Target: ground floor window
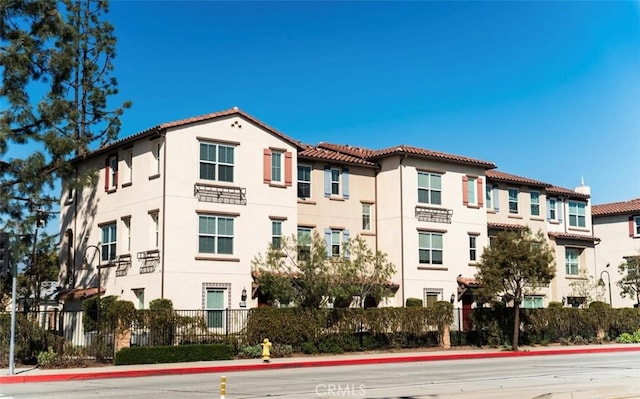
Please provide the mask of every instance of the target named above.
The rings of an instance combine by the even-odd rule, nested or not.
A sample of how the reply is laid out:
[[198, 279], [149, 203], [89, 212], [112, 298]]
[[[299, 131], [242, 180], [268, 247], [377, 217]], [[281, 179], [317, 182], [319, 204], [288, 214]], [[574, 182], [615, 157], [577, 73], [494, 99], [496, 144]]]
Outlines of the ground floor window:
[[525, 308], [542, 308], [544, 307], [544, 303], [543, 296], [535, 295], [531, 295], [533, 296], [525, 296], [523, 302], [522, 307]]
[[207, 328], [220, 328], [224, 327], [225, 297], [226, 289], [207, 289], [206, 294], [206, 302], [207, 324]]

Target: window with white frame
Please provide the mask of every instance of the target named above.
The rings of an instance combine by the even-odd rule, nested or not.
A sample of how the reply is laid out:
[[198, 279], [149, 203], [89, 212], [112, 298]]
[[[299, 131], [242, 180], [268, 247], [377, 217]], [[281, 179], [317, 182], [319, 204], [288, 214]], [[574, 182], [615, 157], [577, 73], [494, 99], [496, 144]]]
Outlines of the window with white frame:
[[574, 227], [586, 227], [586, 204], [583, 202], [573, 201], [569, 201], [568, 206], [569, 226]]
[[540, 216], [540, 193], [537, 191], [530, 191], [530, 205], [531, 215], [534, 216]]
[[443, 294], [443, 289], [439, 288], [423, 288], [424, 306], [427, 307], [434, 307], [435, 303], [442, 300]]
[[340, 195], [340, 189], [341, 173], [340, 169], [334, 168], [332, 168], [330, 172], [331, 174], [331, 195]]
[[371, 222], [371, 211], [372, 205], [367, 203], [363, 203], [362, 206], [362, 229], [366, 231], [370, 231], [372, 229]]
[[107, 191], [116, 190], [118, 185], [118, 158], [117, 153], [108, 157], [107, 162], [105, 177], [106, 181], [105, 182], [105, 188]]
[[132, 183], [133, 177], [133, 153], [132, 149], [129, 149], [124, 152], [124, 158], [126, 169], [125, 177], [126, 181], [123, 183]]
[[128, 217], [127, 218], [123, 218], [123, 222], [125, 229], [125, 247], [127, 252], [131, 252], [131, 219], [132, 218]]
[[297, 189], [299, 198], [311, 198], [311, 172], [312, 168], [308, 165], [298, 165], [297, 170]]
[[477, 235], [473, 234], [469, 234], [469, 259], [472, 263], [477, 261]]
[[493, 187], [488, 184], [487, 185], [485, 193], [485, 204], [487, 209], [493, 209]]
[[633, 225], [633, 230], [634, 236], [640, 236], [640, 216], [635, 216], [632, 221]]
[[107, 224], [101, 226], [102, 235], [101, 246], [101, 255], [102, 261], [111, 261], [116, 258], [117, 238], [117, 226], [115, 222]]
[[575, 248], [565, 248], [565, 261], [566, 273], [567, 275], [576, 276], [579, 274], [579, 264], [580, 250]]
[[220, 144], [200, 142], [200, 179], [224, 182], [234, 182], [234, 152], [235, 148], [232, 146]]
[[442, 175], [423, 171], [418, 171], [418, 202], [435, 205], [441, 205], [442, 201]]
[[149, 213], [151, 221], [150, 226], [151, 246], [157, 248], [159, 245], [159, 214], [156, 210], [156, 212], [151, 212]]
[[543, 308], [544, 306], [544, 300], [543, 296], [537, 295], [526, 295], [524, 296], [523, 305], [522, 303], [523, 308]]
[[159, 140], [152, 142], [153, 164], [152, 170], [154, 174], [158, 175], [161, 171], [161, 158], [162, 142]]
[[430, 264], [439, 265], [443, 264], [443, 234], [434, 232], [421, 232], [419, 234], [419, 241], [418, 245], [419, 253], [419, 264]]
[[342, 239], [342, 231], [333, 229], [331, 231], [331, 255], [335, 257], [339, 257], [341, 253]]
[[233, 254], [234, 224], [234, 220], [232, 217], [209, 215], [199, 215], [199, 234], [198, 253], [223, 254]]
[[280, 249], [282, 245], [282, 220], [272, 220], [272, 237], [271, 244], [274, 249]]
[[206, 302], [207, 324], [207, 328], [223, 328], [225, 325], [225, 301], [226, 289], [210, 288], [206, 290]]
[[310, 259], [311, 250], [312, 234], [312, 229], [307, 227], [298, 227], [297, 232], [297, 257], [299, 261], [306, 261]]
[[508, 188], [508, 195], [509, 213], [517, 214], [518, 212], [518, 198], [519, 190], [515, 188]]
[[477, 195], [477, 178], [473, 177], [467, 177], [467, 197], [468, 203], [469, 205], [473, 205], [477, 204], [478, 200]]
[[549, 198], [548, 202], [549, 206], [549, 211], [548, 209], [549, 215], [549, 219], [553, 221], [558, 220], [557, 211], [557, 200], [554, 198]]
[[282, 183], [284, 178], [284, 152], [282, 151], [272, 150], [271, 155], [271, 181], [275, 183]]
[[144, 309], [144, 288], [141, 288], [137, 289], [133, 289], [134, 295], [136, 296], [137, 302], [137, 309]]

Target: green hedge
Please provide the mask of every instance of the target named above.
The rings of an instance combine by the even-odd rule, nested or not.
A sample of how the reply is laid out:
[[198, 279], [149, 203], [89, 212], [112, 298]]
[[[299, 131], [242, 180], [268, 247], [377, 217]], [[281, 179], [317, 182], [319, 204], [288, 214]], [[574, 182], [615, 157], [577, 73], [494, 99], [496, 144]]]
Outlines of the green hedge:
[[170, 346], [140, 347], [124, 348], [116, 354], [115, 361], [115, 365], [145, 364], [168, 363], [223, 360], [228, 360], [232, 359], [234, 355], [234, 351], [232, 347], [226, 344], [212, 344], [210, 345], [190, 345]]

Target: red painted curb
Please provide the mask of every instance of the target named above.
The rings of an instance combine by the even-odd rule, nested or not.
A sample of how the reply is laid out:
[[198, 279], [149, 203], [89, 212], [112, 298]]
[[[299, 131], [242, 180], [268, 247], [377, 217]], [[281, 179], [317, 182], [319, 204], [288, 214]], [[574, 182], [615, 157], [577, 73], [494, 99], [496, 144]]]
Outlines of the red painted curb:
[[80, 373], [69, 373], [42, 375], [22, 375], [0, 376], [0, 384], [28, 383], [33, 382], [49, 382], [96, 379], [142, 377], [168, 375], [232, 372], [251, 371], [270, 369], [281, 369], [311, 367], [320, 367], [375, 364], [435, 361], [475, 359], [509, 357], [538, 356], [580, 354], [595, 353], [640, 351], [640, 347], [633, 347], [599, 348], [566, 349], [556, 349], [529, 351], [481, 353], [463, 353], [457, 354], [449, 352], [444, 354], [367, 358], [309, 360], [281, 363], [263, 363], [236, 365], [206, 366], [194, 367], [182, 367], [158, 369], [128, 370], [115, 370]]

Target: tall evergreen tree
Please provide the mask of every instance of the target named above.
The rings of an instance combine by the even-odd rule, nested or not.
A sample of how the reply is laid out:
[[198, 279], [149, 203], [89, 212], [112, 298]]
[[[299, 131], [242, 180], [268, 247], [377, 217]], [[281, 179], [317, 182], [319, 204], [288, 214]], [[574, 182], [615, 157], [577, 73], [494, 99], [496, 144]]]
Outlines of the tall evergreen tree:
[[[0, 113], [0, 226], [17, 237], [34, 231], [35, 219], [47, 221], [59, 199], [52, 191], [56, 182], [62, 180], [66, 186], [76, 186], [92, 180], [76, 175], [71, 161], [77, 157], [84, 157], [92, 150], [116, 139], [120, 128], [120, 116], [131, 104], [127, 102], [110, 109], [108, 99], [118, 93], [116, 79], [112, 76], [116, 42], [113, 26], [103, 19], [108, 10], [108, 1], [7, 0], [0, 2], [0, 101], [3, 105]], [[24, 254], [16, 253], [13, 258], [20, 259]], [[12, 158], [6, 157], [10, 148]], [[17, 240], [15, 248], [22, 248]], [[36, 265], [32, 260], [26, 265]]]
[[517, 351], [518, 347], [520, 307], [525, 295], [532, 292], [541, 287], [549, 284], [555, 275], [554, 255], [541, 231], [534, 236], [529, 228], [524, 228], [517, 230], [500, 232], [492, 241], [490, 246], [484, 249], [476, 278], [480, 284], [479, 297], [486, 299], [494, 299], [501, 294], [507, 303], [513, 303], [514, 317], [512, 348]]

